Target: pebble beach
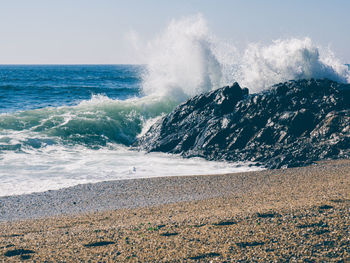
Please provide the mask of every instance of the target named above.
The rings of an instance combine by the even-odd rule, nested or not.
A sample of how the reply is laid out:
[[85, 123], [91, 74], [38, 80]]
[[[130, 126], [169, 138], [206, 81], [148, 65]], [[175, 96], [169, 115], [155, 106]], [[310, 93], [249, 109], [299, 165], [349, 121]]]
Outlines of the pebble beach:
[[105, 182], [96, 184], [81, 185], [56, 191], [0, 198], [0, 261], [5, 262], [166, 262], [253, 262], [258, 261], [281, 262], [350, 262], [350, 160], [337, 160], [320, 162], [306, 167], [270, 170], [222, 175], [170, 177]]

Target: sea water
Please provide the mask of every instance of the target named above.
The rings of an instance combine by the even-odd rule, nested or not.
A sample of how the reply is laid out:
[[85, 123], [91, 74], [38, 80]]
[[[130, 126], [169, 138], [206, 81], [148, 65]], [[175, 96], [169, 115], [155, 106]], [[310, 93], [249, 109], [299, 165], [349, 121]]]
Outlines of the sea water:
[[130, 149], [130, 146], [152, 120], [171, 111], [176, 104], [172, 99], [162, 100], [155, 98], [146, 98], [141, 87], [145, 66], [123, 65], [42, 65], [10, 66], [2, 65], [0, 71], [0, 196], [35, 192], [62, 188], [79, 184], [119, 179], [130, 179], [161, 176], [225, 173], [257, 169], [243, 164], [232, 164], [224, 162], [209, 162], [199, 158], [187, 159], [172, 155], [159, 153], [146, 153]]
[[146, 65], [0, 65], [0, 196], [20, 194], [57, 189], [84, 183], [92, 183], [100, 181], [182, 175], [213, 174], [263, 169], [248, 163], [213, 162], [198, 158], [184, 159], [179, 156], [161, 153], [145, 153], [132, 148], [132, 144], [156, 121], [190, 97], [230, 84], [237, 80], [242, 87], [248, 87], [251, 92], [259, 92], [277, 83], [293, 79], [326, 78], [346, 83], [350, 82], [350, 71], [332, 52], [317, 46], [308, 38], [277, 40], [268, 45], [251, 44], [243, 51], [211, 34], [202, 16], [195, 16], [172, 21], [164, 31], [152, 41], [143, 45], [142, 55]]

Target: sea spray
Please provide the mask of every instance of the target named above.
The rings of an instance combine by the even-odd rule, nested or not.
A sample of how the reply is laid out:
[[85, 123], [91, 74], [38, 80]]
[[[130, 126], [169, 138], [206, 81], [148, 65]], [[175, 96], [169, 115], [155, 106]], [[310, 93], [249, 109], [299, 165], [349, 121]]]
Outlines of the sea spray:
[[213, 44], [210, 39], [206, 23], [202, 16], [196, 16], [178, 20], [173, 20], [163, 33], [154, 40], [148, 43], [147, 54], [147, 74], [145, 74], [143, 84], [143, 90], [146, 95], [170, 96], [181, 102], [188, 98], [201, 93], [206, 92], [214, 88], [219, 88], [221, 77], [221, 66], [214, 53], [211, 45]]
[[[234, 45], [221, 41], [210, 32], [203, 16], [199, 15], [177, 20], [173, 20], [163, 32], [147, 45], [146, 50], [148, 61], [145, 71], [138, 71], [142, 77], [141, 92], [144, 96], [125, 99], [112, 99], [105, 95], [100, 94], [92, 95], [91, 99], [80, 101], [76, 106], [68, 106], [48, 107], [27, 111], [22, 111], [0, 115], [0, 132], [6, 140], [0, 145], [0, 149], [16, 149], [40, 145], [45, 146], [48, 142], [74, 145], [79, 144], [94, 148], [104, 147], [108, 142], [126, 145], [132, 144], [140, 133], [156, 118], [173, 110], [175, 106], [183, 102], [190, 97], [230, 84], [236, 80], [243, 87], [248, 87], [251, 92], [258, 92], [267, 88], [274, 84], [292, 79], [327, 78], [341, 82], [350, 82], [350, 75], [348, 67], [340, 63], [331, 52], [317, 47], [309, 38], [301, 39], [291, 39], [274, 41], [271, 45], [251, 44], [241, 53]], [[112, 78], [119, 83], [129, 81], [131, 69], [119, 69], [122, 74]], [[68, 79], [75, 79], [74, 75], [68, 69], [60, 70], [58, 75], [71, 74]], [[106, 75], [99, 73], [108, 84], [112, 77], [108, 70]], [[89, 67], [87, 83], [91, 82], [92, 71]], [[39, 68], [39, 78], [45, 71]], [[68, 94], [67, 86], [63, 82], [63, 87]], [[57, 75], [53, 78], [57, 84]], [[102, 92], [109, 92], [105, 87]], [[33, 141], [31, 137], [40, 138]], [[43, 137], [45, 137], [45, 143], [41, 142]], [[138, 77], [133, 75], [132, 80]], [[77, 70], [71, 70], [76, 74]], [[21, 140], [16, 139], [20, 135]]]
[[268, 46], [264, 46], [256, 44], [250, 44], [243, 54], [240, 67], [241, 71], [240, 75], [236, 77], [234, 73], [232, 78], [236, 78], [242, 85], [246, 86], [253, 92], [258, 92], [278, 83], [284, 82], [290, 80], [309, 79], [313, 78], [318, 79], [327, 78], [336, 81], [344, 83], [350, 82], [350, 72], [347, 66], [340, 63], [330, 51], [326, 51], [313, 44], [310, 38], [298, 39], [293, 38], [285, 40], [277, 40]]
[[162, 96], [171, 96], [175, 99], [182, 101], [192, 96], [230, 84], [236, 81], [242, 85], [249, 88], [251, 92], [258, 92], [278, 83], [290, 80], [318, 78], [326, 78], [344, 83], [350, 82], [350, 72], [348, 67], [340, 62], [331, 51], [315, 45], [310, 38], [293, 38], [273, 41], [270, 45], [265, 45], [254, 43], [249, 44], [245, 50], [240, 50], [228, 42], [221, 40], [210, 32], [203, 16], [198, 15], [178, 20], [173, 20], [163, 33], [148, 44], [146, 60], [148, 70], [143, 79], [143, 90], [146, 95], [155, 94]]
[[[129, 146], [157, 120], [191, 97], [238, 81], [242, 87], [248, 87], [251, 92], [258, 92], [267, 88], [271, 85], [285, 80], [305, 78], [328, 78], [341, 82], [350, 82], [349, 69], [340, 63], [331, 52], [318, 47], [309, 39], [291, 39], [275, 41], [271, 45], [251, 44], [244, 50], [238, 50], [234, 45], [223, 41], [211, 34], [205, 20], [201, 15], [191, 17], [172, 21], [166, 29], [145, 47], [147, 67], [122, 65], [111, 66], [1, 66], [4, 73], [0, 87], [2, 98], [0, 122], [0, 195], [25, 193], [59, 188], [77, 184], [107, 180], [143, 177], [244, 171], [259, 168], [229, 163], [213, 163], [195, 159], [184, 160], [179, 157], [168, 155], [149, 155], [142, 152], [130, 151]], [[184, 164], [180, 170], [180, 163]]]

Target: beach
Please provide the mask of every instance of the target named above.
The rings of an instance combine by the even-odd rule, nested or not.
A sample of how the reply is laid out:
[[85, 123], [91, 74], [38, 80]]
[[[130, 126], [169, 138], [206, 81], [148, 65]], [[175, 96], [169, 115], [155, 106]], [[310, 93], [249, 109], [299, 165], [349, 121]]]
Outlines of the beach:
[[350, 36], [349, 1], [289, 1], [223, 1], [219, 3], [212, 1], [107, 1], [7, 1], [3, 5], [0, 54], [0, 262], [350, 262]]
[[114, 181], [92, 184], [81, 185], [56, 191], [0, 198], [0, 261], [73, 262], [188, 262], [196, 261], [207, 262], [261, 261], [348, 262], [350, 257], [350, 160], [321, 161], [307, 167], [269, 170], [220, 175], [169, 177]]

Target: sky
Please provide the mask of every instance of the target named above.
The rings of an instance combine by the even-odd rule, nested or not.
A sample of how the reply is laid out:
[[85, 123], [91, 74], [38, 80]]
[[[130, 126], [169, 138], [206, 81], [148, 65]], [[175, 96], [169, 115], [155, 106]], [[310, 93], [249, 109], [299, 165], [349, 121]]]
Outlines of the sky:
[[136, 64], [143, 63], [133, 49], [129, 37], [131, 32], [135, 32], [144, 44], [153, 39], [168, 25], [171, 20], [193, 15], [200, 14], [206, 19], [210, 30], [215, 36], [229, 41], [241, 48], [252, 42], [269, 43], [276, 39], [295, 37], [299, 38], [310, 37], [314, 43], [326, 47], [330, 47], [338, 58], [344, 63], [350, 63], [350, 0], [263, 0], [131, 0], [0, 0], [0, 64]]

